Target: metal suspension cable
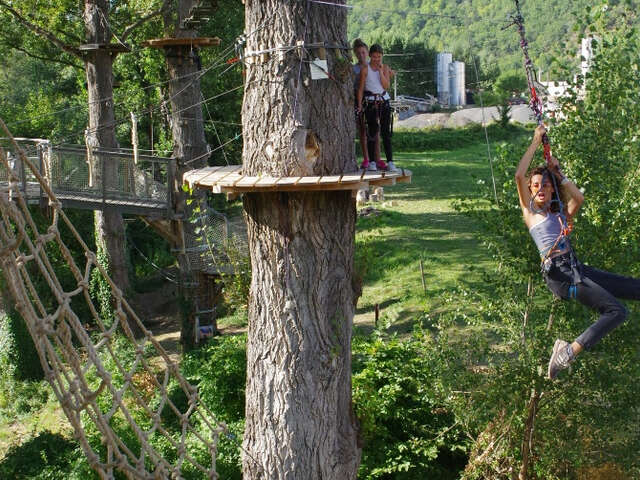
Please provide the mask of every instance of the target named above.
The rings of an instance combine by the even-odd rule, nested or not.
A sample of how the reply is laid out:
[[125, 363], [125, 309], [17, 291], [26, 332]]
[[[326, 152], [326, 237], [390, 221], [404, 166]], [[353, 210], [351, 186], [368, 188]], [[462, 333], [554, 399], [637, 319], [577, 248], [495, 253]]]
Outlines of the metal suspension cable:
[[163, 278], [172, 283], [177, 283], [175, 277], [170, 274], [165, 270], [158, 266], [143, 253], [136, 244], [129, 239], [128, 241], [145, 261], [161, 274]]
[[[153, 83], [140, 90], [144, 91], [170, 83], [174, 81], [190, 77], [208, 73], [211, 70], [218, 67], [226, 65], [226, 61], [219, 63], [221, 58], [227, 55], [233, 51], [235, 47], [235, 43], [224, 49], [211, 63], [201, 70], [180, 76], [174, 78]], [[113, 100], [113, 96], [108, 96], [96, 100], [84, 102], [80, 105], [59, 110], [43, 114], [41, 116], [52, 116], [74, 110], [85, 109], [90, 105], [97, 104]], [[33, 121], [33, 117], [28, 119], [18, 120], [11, 123], [11, 125], [18, 125], [32, 121]], [[113, 107], [124, 105], [126, 102], [115, 102]]]
[[[213, 68], [217, 66], [226, 65], [226, 59], [220, 64], [220, 60], [234, 49], [237, 49], [239, 44], [243, 43], [248, 38], [264, 28], [273, 20], [277, 12], [277, 10], [270, 15], [257, 27], [248, 34], [244, 34], [238, 37], [233, 45], [226, 48], [216, 59], [209, 68], [196, 72], [192, 75], [198, 76], [192, 82], [167, 100], [164, 100], [158, 103], [154, 107], [139, 111], [134, 113], [140, 116], [146, 114], [156, 111], [169, 101], [174, 98]], [[127, 116], [124, 120], [112, 122], [112, 124], [106, 125], [92, 129], [84, 129], [80, 132], [76, 132], [73, 137], [87, 133], [94, 133], [107, 128], [111, 128], [129, 121]], [[232, 91], [236, 90], [241, 87], [237, 87], [205, 100], [207, 102]], [[179, 111], [183, 111], [204, 103], [199, 102], [191, 106]], [[60, 144], [73, 136], [69, 135], [56, 144]], [[170, 78], [166, 83], [175, 80]]]
[[[205, 109], [209, 118], [210, 121], [213, 127], [214, 133], [218, 142], [219, 145], [222, 145], [222, 142], [218, 132], [218, 130], [214, 121], [211, 114], [207, 104], [205, 102]], [[227, 166], [229, 165], [229, 162], [226, 153], [226, 152], [223, 147], [222, 150], [223, 157]], [[204, 97], [201, 92], [201, 99], [204, 99]]]
[[[194, 76], [199, 76], [194, 81], [200, 78], [213, 69], [225, 65], [227, 61], [220, 62], [221, 58], [229, 54], [235, 46], [233, 45], [228, 47], [212, 61], [210, 65], [201, 70], [152, 84], [142, 88], [143, 91], [170, 83], [182, 79]], [[81, 105], [66, 108], [52, 112], [43, 114], [42, 116], [53, 116], [73, 110], [85, 109], [94, 104], [97, 104], [113, 100], [113, 96], [108, 96], [96, 100], [85, 102]], [[12, 122], [12, 125], [17, 125], [33, 121], [33, 118], [29, 118]], [[114, 108], [118, 106], [125, 105], [126, 102], [114, 102]], [[143, 111], [135, 112], [136, 113], [146, 113]], [[70, 137], [71, 135], [65, 138], [65, 139]], [[183, 91], [177, 93], [177, 95]]]
[[[249, 33], [237, 37], [235, 42], [227, 47], [213, 60], [209, 66], [199, 71], [188, 74], [149, 85], [143, 88], [142, 91], [156, 87], [181, 79], [196, 76], [197, 78], [192, 81], [185, 89], [189, 87], [192, 83], [200, 78], [213, 69], [227, 64], [227, 59], [223, 58], [237, 48], [239, 43], [242, 42], [267, 26], [275, 16], [278, 11], [274, 10], [262, 23]], [[109, 96], [85, 103], [76, 107], [70, 107], [44, 115], [51, 116], [68, 111], [84, 108], [88, 108], [89, 105], [113, 100], [113, 96]], [[81, 131], [63, 138], [58, 144], [71, 137], [83, 134], [87, 129]], [[139, 114], [143, 114], [155, 111], [155, 109], [148, 109], [133, 113]], [[129, 119], [106, 126], [103, 128], [111, 128], [127, 121]], [[12, 123], [17, 124], [26, 123], [34, 119], [25, 119]], [[125, 102], [114, 103], [114, 107], [125, 104]], [[166, 100], [156, 103], [159, 108]], [[95, 132], [100, 131], [100, 129], [94, 129], [89, 132]], [[181, 94], [184, 89], [174, 95]], [[170, 100], [176, 97], [171, 97]]]
[[[105, 129], [109, 129], [130, 121], [128, 117], [124, 117], [123, 119], [115, 121], [105, 125], [91, 129], [84, 129], [71, 134], [56, 142], [55, 145], [56, 146], [66, 143], [70, 139], [86, 133], [96, 133]], [[140, 110], [134, 113], [139, 116], [145, 115], [154, 112], [160, 111], [165, 104], [176, 96], [177, 94], [172, 96], [168, 99], [158, 103], [146, 109]], [[243, 87], [240, 85], [209, 98], [203, 102], [198, 102], [173, 113], [179, 113], [207, 102]]]
[[[485, 108], [481, 89], [479, 87], [478, 90], [482, 117], [482, 121], [487, 151], [487, 156], [491, 174], [494, 197], [496, 206], [499, 206], [499, 202], [497, 194], [495, 175], [493, 167], [493, 161], [485, 115]], [[479, 73], [476, 58], [472, 52], [472, 45], [470, 31], [467, 27], [469, 48], [469, 52], [473, 60], [473, 64], [476, 82], [479, 82]]]

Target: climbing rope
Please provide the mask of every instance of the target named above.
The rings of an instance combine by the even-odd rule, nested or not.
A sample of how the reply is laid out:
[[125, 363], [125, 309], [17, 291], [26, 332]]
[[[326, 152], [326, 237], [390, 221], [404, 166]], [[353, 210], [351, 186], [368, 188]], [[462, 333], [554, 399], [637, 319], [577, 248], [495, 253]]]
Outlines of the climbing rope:
[[[31, 214], [23, 192], [18, 187], [20, 179], [10, 163], [5, 149], [0, 149], [0, 166], [9, 173], [9, 191], [0, 191], [0, 268], [15, 307], [24, 320], [36, 347], [46, 377], [62, 407], [90, 464], [103, 480], [111, 480], [123, 476], [130, 479], [153, 479], [184, 478], [187, 472], [196, 472], [204, 478], [217, 479], [216, 454], [219, 436], [227, 430], [201, 402], [197, 390], [181, 375], [177, 364], [138, 317], [64, 212], [59, 201], [38, 169], [18, 146], [1, 119], [0, 126], [11, 140], [13, 153], [20, 156], [23, 166], [36, 179], [48, 200], [53, 213], [45, 231], [38, 227]], [[114, 312], [112, 318], [104, 314], [91, 296], [89, 284], [97, 278], [102, 279], [109, 287]], [[56, 273], [55, 262], [60, 256], [75, 285], [62, 284]], [[78, 264], [60, 231], [84, 253], [84, 264]], [[117, 347], [124, 339], [130, 348]]]
[[[529, 105], [534, 114], [538, 125], [543, 125], [543, 102], [539, 95], [536, 87], [539, 83], [536, 76], [534, 66], [529, 54], [524, 23], [524, 18], [522, 15], [519, 0], [514, 0], [516, 5], [516, 13], [511, 16], [512, 22], [506, 28], [516, 24], [520, 38], [520, 45], [523, 52], [524, 60], [524, 65], [530, 96], [530, 100]], [[542, 138], [544, 157], [548, 167], [549, 175], [553, 184], [556, 200], [559, 205], [560, 214], [563, 220], [563, 230], [565, 230], [566, 222], [566, 218], [564, 218], [564, 206], [560, 197], [555, 176], [551, 172], [551, 164], [552, 160], [549, 140], [546, 132]], [[533, 203], [534, 194], [530, 203], [531, 210], [537, 213], [540, 213]]]

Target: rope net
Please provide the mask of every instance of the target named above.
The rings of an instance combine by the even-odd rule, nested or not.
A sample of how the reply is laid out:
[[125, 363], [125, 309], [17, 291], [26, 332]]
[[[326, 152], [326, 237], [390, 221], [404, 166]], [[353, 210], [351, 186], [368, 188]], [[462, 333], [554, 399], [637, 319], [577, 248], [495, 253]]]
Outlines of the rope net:
[[[46, 377], [62, 407], [89, 462], [103, 480], [123, 476], [130, 479], [201, 478], [216, 479], [216, 453], [219, 435], [227, 430], [200, 401], [197, 389], [187, 382], [168, 353], [143, 324], [63, 211], [59, 202], [36, 167], [14, 141], [13, 152], [0, 147], [0, 163], [7, 174], [7, 186], [0, 189], [0, 265], [7, 288], [33, 339]], [[25, 168], [33, 175], [48, 198], [52, 213], [48, 222], [36, 221], [19, 186], [21, 173], [14, 170], [9, 159], [18, 154]], [[97, 284], [111, 292], [111, 305], [101, 305], [91, 294]], [[1, 119], [1, 127], [10, 135]]]

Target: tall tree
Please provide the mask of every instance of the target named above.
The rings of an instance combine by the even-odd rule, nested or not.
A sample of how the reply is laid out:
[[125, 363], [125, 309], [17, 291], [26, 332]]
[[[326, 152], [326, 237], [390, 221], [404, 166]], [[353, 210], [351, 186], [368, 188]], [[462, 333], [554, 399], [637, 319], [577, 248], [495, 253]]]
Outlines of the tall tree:
[[[194, 202], [187, 206], [186, 195], [182, 189], [182, 176], [186, 171], [207, 165], [207, 144], [205, 136], [201, 97], [201, 87], [198, 73], [202, 67], [198, 48], [188, 44], [165, 47], [166, 62], [170, 81], [168, 85], [169, 100], [171, 105], [171, 128], [174, 146], [173, 155], [177, 163], [173, 199], [177, 220], [172, 221], [173, 238], [179, 239], [179, 244], [174, 246], [179, 250], [178, 259], [182, 279], [181, 283], [181, 294], [190, 304], [189, 312], [184, 312], [181, 331], [181, 343], [187, 347], [193, 346], [195, 321], [192, 316], [199, 314], [193, 309], [199, 309], [205, 306], [210, 309], [214, 299], [209, 298], [207, 284], [209, 280], [206, 274], [198, 269], [198, 265], [191, 265], [188, 255], [185, 250], [196, 238], [196, 225], [190, 222], [194, 209], [200, 203]], [[164, 16], [165, 32], [167, 36], [179, 38], [197, 38], [197, 31], [185, 24], [185, 20], [191, 17], [195, 5], [201, 2], [197, 0], [178, 0], [176, 12], [169, 12]], [[204, 192], [193, 192], [202, 199]]]
[[[353, 279], [355, 203], [349, 191], [252, 193], [243, 196], [252, 267], [247, 358], [246, 419], [243, 466], [244, 478], [337, 479], [355, 479], [361, 453], [357, 442], [358, 426], [351, 407], [351, 340], [356, 290]], [[311, 80], [307, 59], [325, 54], [305, 46], [267, 55], [252, 54], [260, 50], [320, 42], [336, 47], [326, 51], [329, 71], [342, 61], [347, 49], [346, 9], [306, 1], [250, 0], [245, 5], [247, 69], [243, 108], [244, 170], [247, 174], [279, 176], [333, 174], [355, 171], [352, 79]]]
[[[82, 4], [82, 15], [87, 49], [79, 49], [80, 38], [73, 25], [67, 26], [59, 21], [61, 17], [66, 19], [73, 18], [75, 8], [69, 1], [58, 5], [41, 5], [24, 2], [19, 9], [10, 2], [0, 0], [0, 9], [12, 19], [11, 25], [5, 25], [5, 44], [12, 45], [6, 34], [19, 25], [32, 33], [30, 43], [34, 42], [33, 35], [40, 44], [29, 50], [22, 45], [13, 46], [34, 57], [47, 58], [44, 54], [35, 52], [50, 51], [51, 45], [58, 49], [54, 61], [69, 64], [79, 60], [84, 63], [87, 83], [89, 118], [86, 141], [91, 147], [109, 149], [118, 147], [115, 131], [115, 118], [113, 96], [113, 66], [114, 52], [105, 46], [111, 43], [113, 36], [109, 22], [109, 10], [111, 3], [107, 0], [84, 0]], [[124, 223], [121, 214], [115, 211], [95, 211], [96, 239], [98, 251], [103, 252], [113, 279], [122, 290], [128, 288], [129, 282], [125, 253]], [[138, 27], [148, 20], [156, 17], [169, 6], [169, 0], [164, 0], [162, 6], [142, 16], [123, 29], [118, 38], [123, 41]], [[108, 182], [115, 177], [115, 165], [107, 161], [102, 181]]]

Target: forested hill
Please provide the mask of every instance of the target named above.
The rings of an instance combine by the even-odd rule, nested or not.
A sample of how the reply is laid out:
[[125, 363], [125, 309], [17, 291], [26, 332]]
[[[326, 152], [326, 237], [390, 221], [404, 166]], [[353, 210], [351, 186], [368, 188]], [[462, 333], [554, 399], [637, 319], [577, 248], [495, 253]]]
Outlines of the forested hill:
[[[484, 74], [495, 78], [496, 72], [522, 67], [522, 56], [516, 27], [503, 29], [509, 23], [508, 16], [515, 11], [515, 0], [350, 0], [351, 12], [349, 19], [349, 38], [361, 37], [368, 43], [378, 42], [388, 46], [393, 45], [421, 44], [430, 50], [452, 52], [455, 59], [466, 60], [471, 52], [478, 60]], [[561, 58], [565, 63], [576, 60], [565, 53], [565, 47], [575, 53], [582, 32], [573, 30], [576, 20], [585, 16], [585, 8], [591, 6], [595, 12], [602, 3], [598, 0], [520, 0], [521, 7], [530, 46], [530, 53], [535, 65], [545, 70], [551, 67], [554, 56]], [[630, 3], [637, 10], [640, 0], [627, 1], [611, 0], [607, 9], [617, 9], [621, 3]]]

